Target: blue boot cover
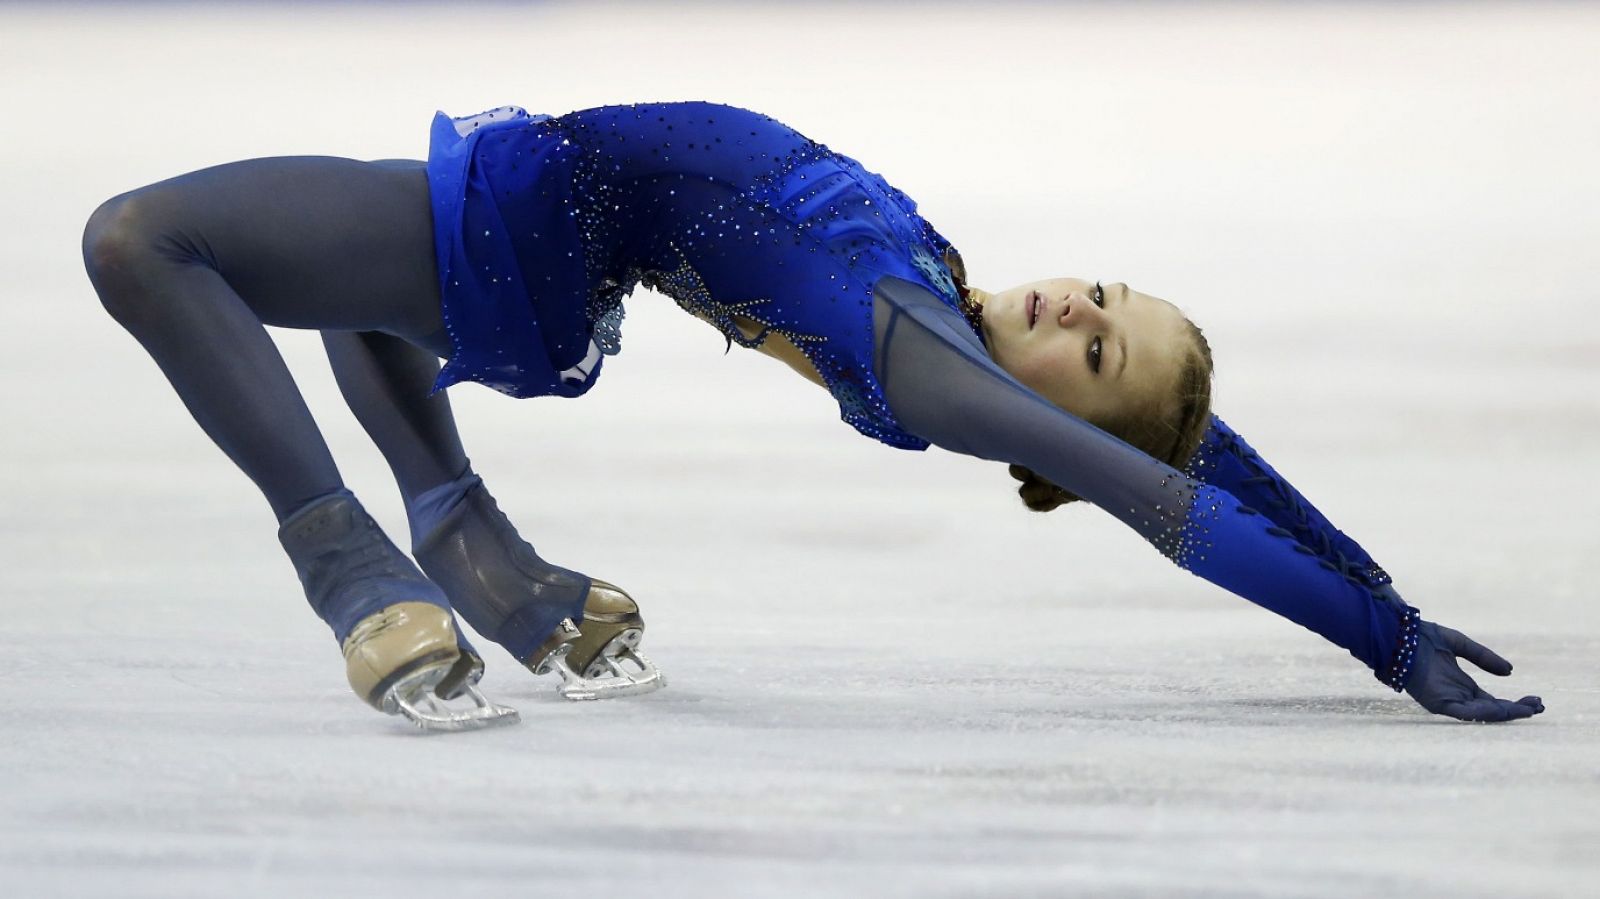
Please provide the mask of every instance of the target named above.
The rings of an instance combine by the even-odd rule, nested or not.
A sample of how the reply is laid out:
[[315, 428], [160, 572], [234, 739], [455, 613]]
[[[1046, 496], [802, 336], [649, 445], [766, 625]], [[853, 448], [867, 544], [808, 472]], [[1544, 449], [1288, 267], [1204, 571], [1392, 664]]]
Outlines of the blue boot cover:
[[475, 479], [463, 497], [448, 511], [433, 530], [415, 543], [413, 553], [425, 573], [444, 590], [451, 604], [475, 631], [499, 644], [525, 665], [565, 619], [580, 622], [590, 585], [588, 576], [549, 564], [518, 533], [480, 482]]
[[341, 645], [358, 622], [382, 609], [403, 602], [425, 602], [449, 609], [445, 595], [391, 542], [348, 490], [341, 489], [306, 505], [287, 517], [279, 531], [279, 539], [294, 565], [313, 611], [329, 625]]
[[436, 530], [445, 517], [464, 499], [468, 491], [483, 482], [477, 474], [468, 467], [454, 479], [425, 491], [407, 502], [407, 512], [412, 545], [419, 545], [424, 537]]

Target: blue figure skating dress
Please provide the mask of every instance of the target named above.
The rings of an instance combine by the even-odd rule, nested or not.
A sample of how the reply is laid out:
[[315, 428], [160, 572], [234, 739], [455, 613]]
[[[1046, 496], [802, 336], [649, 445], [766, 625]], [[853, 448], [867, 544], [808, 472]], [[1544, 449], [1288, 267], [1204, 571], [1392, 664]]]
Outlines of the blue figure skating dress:
[[[429, 162], [444, 315], [455, 351], [438, 384], [474, 380], [514, 396], [581, 395], [598, 379], [604, 357], [619, 351], [624, 298], [641, 282], [718, 327], [729, 341], [751, 346], [780, 333], [804, 352], [838, 402], [845, 422], [890, 445], [921, 449], [929, 444], [897, 427], [871, 371], [873, 287], [884, 274], [912, 280], [955, 307], [958, 296], [943, 257], [951, 245], [923, 221], [910, 199], [853, 160], [764, 115], [708, 102], [600, 107], [551, 118], [508, 107], [466, 118], [436, 117]], [[764, 332], [747, 339], [734, 324], [734, 316], [760, 323]]]
[[[804, 353], [839, 404], [842, 418], [862, 433], [898, 448], [923, 449], [929, 445], [1029, 468], [1123, 521], [1179, 566], [1295, 621], [1347, 649], [1393, 689], [1402, 689], [1411, 671], [1419, 618], [1364, 549], [1336, 528], [1220, 419], [1213, 418], [1204, 442], [1184, 470], [1174, 469], [1033, 394], [992, 361], [961, 305], [951, 267], [959, 258], [908, 197], [855, 161], [755, 112], [705, 102], [600, 107], [551, 118], [508, 107], [465, 118], [436, 117], [428, 163], [444, 318], [454, 349], [437, 385], [473, 380], [514, 396], [579, 396], [595, 384], [605, 356], [618, 352], [624, 299], [641, 282], [718, 327], [729, 341], [751, 346], [779, 333]], [[735, 319], [758, 324], [760, 333], [746, 338]]]

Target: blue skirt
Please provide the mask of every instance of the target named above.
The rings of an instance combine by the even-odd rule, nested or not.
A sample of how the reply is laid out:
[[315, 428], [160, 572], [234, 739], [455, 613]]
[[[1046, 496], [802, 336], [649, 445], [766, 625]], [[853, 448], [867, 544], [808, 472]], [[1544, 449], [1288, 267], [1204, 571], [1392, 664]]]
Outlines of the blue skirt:
[[515, 397], [550, 395], [574, 397], [585, 393], [599, 375], [603, 354], [594, 341], [585, 303], [591, 289], [568, 190], [580, 151], [543, 123], [551, 119], [516, 107], [502, 107], [469, 117], [453, 118], [441, 113], [434, 118], [427, 164], [443, 320], [454, 350], [433, 388], [438, 390], [461, 381], [475, 381]]

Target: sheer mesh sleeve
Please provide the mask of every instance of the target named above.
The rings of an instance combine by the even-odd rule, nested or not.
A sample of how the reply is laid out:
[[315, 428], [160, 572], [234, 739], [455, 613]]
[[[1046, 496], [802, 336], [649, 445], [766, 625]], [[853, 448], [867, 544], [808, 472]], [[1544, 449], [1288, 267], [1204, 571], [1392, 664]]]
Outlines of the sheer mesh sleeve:
[[1348, 577], [1295, 539], [1293, 533], [1215, 485], [1199, 482], [1053, 405], [998, 368], [958, 313], [912, 282], [886, 276], [876, 284], [874, 305], [875, 369], [892, 413], [905, 430], [945, 449], [995, 461], [1023, 465], [1117, 517], [1182, 568], [1304, 626], [1349, 651], [1394, 689], [1401, 689], [1410, 668], [1409, 640], [1417, 619], [1415, 611]]

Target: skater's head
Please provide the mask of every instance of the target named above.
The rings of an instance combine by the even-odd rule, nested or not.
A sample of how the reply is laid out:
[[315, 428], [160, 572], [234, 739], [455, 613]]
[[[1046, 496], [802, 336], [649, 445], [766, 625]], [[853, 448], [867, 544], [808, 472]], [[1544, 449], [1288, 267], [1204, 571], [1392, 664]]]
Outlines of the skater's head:
[[[973, 292], [982, 303], [982, 333], [995, 362], [1028, 387], [1064, 409], [1175, 467], [1182, 467], [1200, 441], [1209, 420], [1211, 367], [1210, 349], [1200, 330], [1172, 304], [1117, 283], [1100, 283], [1072, 278], [1054, 278], [1020, 285], [992, 295]], [[1019, 492], [1029, 507], [1043, 512], [1075, 498], [1016, 466], [1012, 474], [1024, 483]]]

